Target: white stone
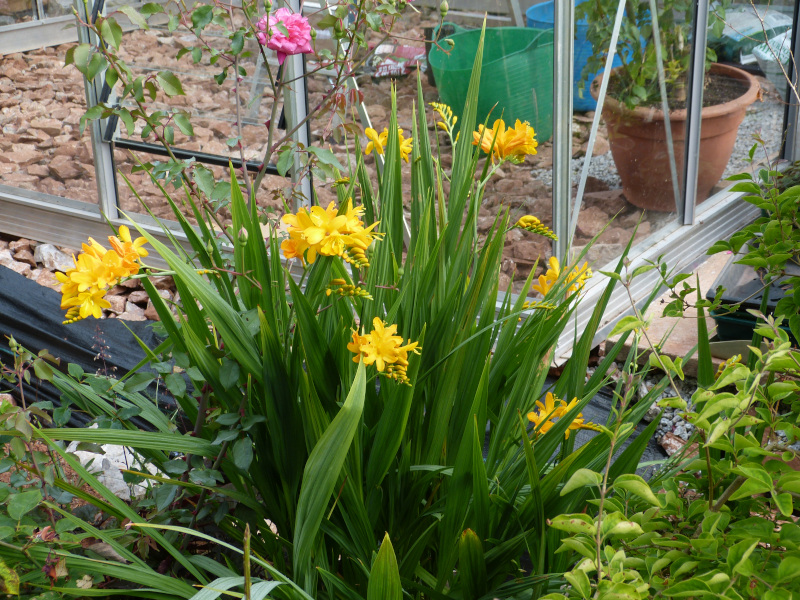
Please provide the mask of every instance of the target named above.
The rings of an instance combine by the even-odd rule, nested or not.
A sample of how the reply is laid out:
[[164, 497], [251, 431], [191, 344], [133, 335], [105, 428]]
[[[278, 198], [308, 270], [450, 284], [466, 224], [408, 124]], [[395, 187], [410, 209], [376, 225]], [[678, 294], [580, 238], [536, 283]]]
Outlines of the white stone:
[[[77, 450], [78, 442], [71, 442], [67, 448], [67, 452], [73, 454], [86, 469], [97, 476], [98, 481], [121, 499], [128, 501], [133, 497], [139, 498], [144, 495], [150, 486], [149, 482], [145, 481], [141, 484], [129, 484], [124, 481], [122, 469], [141, 471], [145, 470], [151, 474], [156, 475], [161, 475], [154, 465], [142, 461], [131, 449], [122, 446], [106, 444], [102, 446], [102, 454], [81, 450]], [[95, 424], [90, 428], [97, 428]]]
[[75, 267], [75, 265], [72, 257], [61, 251], [54, 244], [40, 244], [35, 247], [34, 256], [35, 261], [42, 264], [45, 268], [58, 270], [64, 272]]

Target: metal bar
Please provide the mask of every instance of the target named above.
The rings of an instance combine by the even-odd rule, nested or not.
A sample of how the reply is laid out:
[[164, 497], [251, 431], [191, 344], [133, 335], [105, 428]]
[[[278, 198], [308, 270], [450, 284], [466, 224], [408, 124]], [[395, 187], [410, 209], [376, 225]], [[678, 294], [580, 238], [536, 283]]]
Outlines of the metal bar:
[[526, 25], [521, 9], [520, 10], [519, 0], [508, 0], [510, 11], [513, 16], [514, 22], [517, 27], [525, 27]]
[[660, 92], [662, 103], [662, 110], [664, 117], [666, 143], [672, 184], [675, 201], [676, 211], [680, 211], [681, 198], [673, 146], [673, 138], [672, 134], [669, 114], [670, 110], [667, 96], [660, 35], [656, 0], [650, 0], [650, 11], [652, 22], [651, 21], [654, 42]]
[[554, 35], [553, 138], [553, 229], [558, 238], [553, 243], [553, 253], [563, 264], [567, 259], [569, 235], [571, 187], [572, 126], [573, 58], [574, 32], [574, 0], [554, 0]]
[[[619, 34], [624, 13], [626, 0], [619, 0], [614, 22], [611, 38], [599, 92], [586, 152], [576, 195], [574, 202], [569, 228], [565, 236], [571, 244], [575, 234], [580, 209], [589, 172], [589, 168], [604, 103], [606, 97], [609, 80], [618, 41]], [[557, 230], [557, 235], [562, 235]]]
[[76, 41], [78, 41], [77, 29], [65, 26], [75, 24], [73, 15], [51, 18], [41, 21], [34, 21], [21, 23], [0, 27], [0, 56], [11, 53], [29, 51]]
[[[235, 169], [241, 169], [242, 165], [241, 159], [237, 158], [205, 153], [177, 148], [172, 148], [172, 151], [176, 158], [183, 160], [193, 159], [200, 163], [216, 166], [228, 167], [229, 163], [233, 165]], [[163, 156], [168, 156], [166, 149], [159, 145], [123, 138], [119, 138], [114, 141], [116, 147]], [[246, 164], [248, 171], [257, 172], [260, 170], [261, 164], [253, 161], [248, 161]], [[274, 164], [268, 164], [266, 172], [271, 175], [279, 175], [277, 168]]]
[[679, 211], [679, 217], [684, 225], [690, 225], [694, 223], [697, 181], [699, 170], [699, 155], [702, 121], [703, 92], [705, 73], [705, 65], [709, 4], [708, 0], [697, 0], [695, 4], [695, 13], [693, 22], [692, 45], [690, 59], [689, 79], [687, 88], [688, 100], [688, 105], [686, 129], [686, 150], [684, 160], [683, 202], [683, 212]]
[[34, 0], [34, 6], [37, 20], [45, 19], [45, 13], [42, 0]]
[[[783, 129], [786, 133], [782, 145], [781, 157], [793, 163], [800, 156], [800, 135], [798, 135], [798, 129], [800, 125], [800, 98], [793, 98], [792, 87], [787, 85], [787, 97], [783, 99], [789, 104], [784, 116]], [[800, 11], [800, 3], [795, 2], [793, 14], [792, 42], [791, 46], [792, 52], [787, 73], [796, 89], [800, 82], [797, 71], [797, 61], [800, 56], [800, 35], [798, 35], [798, 19]]]
[[[287, 81], [292, 81], [291, 87], [284, 90], [284, 107], [287, 123], [287, 130], [290, 131], [308, 115], [308, 99], [305, 75], [306, 71], [305, 56], [301, 54], [286, 57], [283, 67]], [[301, 206], [310, 206], [313, 202], [313, 188], [310, 172], [303, 173], [303, 166], [300, 152], [295, 152], [291, 172], [293, 184], [299, 185], [300, 199], [295, 196], [293, 210], [298, 210]], [[304, 126], [298, 128], [291, 136], [298, 148], [308, 147], [310, 143], [310, 128], [308, 120]], [[300, 0], [285, 0], [294, 13], [301, 13], [302, 9]]]
[[[103, 141], [103, 128], [100, 121], [94, 120], [89, 125], [90, 136], [93, 152], [99, 208], [109, 219], [116, 219], [119, 215], [115, 170], [111, 146]], [[84, 85], [87, 108], [98, 105], [104, 82], [104, 73], [100, 73], [92, 82], [84, 78]], [[81, 43], [97, 44], [96, 40], [88, 28], [78, 25], [78, 38]], [[86, 4], [80, 0], [75, 0], [74, 5], [82, 21], [89, 21]], [[99, 13], [99, 7], [91, 12], [93, 16]], [[102, 1], [98, 0], [98, 7]]]

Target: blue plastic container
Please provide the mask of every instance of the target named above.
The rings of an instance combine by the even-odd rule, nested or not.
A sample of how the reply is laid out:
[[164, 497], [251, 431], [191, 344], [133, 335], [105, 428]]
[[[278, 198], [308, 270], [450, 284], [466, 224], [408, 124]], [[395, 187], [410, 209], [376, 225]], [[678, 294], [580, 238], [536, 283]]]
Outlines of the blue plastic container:
[[[575, 111], [590, 111], [596, 109], [596, 102], [589, 93], [589, 86], [598, 73], [590, 74], [583, 91], [583, 98], [579, 94], [579, 84], [582, 79], [582, 71], [592, 53], [592, 45], [587, 39], [588, 26], [586, 20], [580, 20], [576, 24], [574, 47], [574, 77], [573, 106]], [[533, 6], [526, 11], [527, 27], [539, 29], [554, 29], [554, 0], [550, 0]], [[622, 65], [619, 56], [615, 55], [613, 63], [614, 67]], [[576, 0], [576, 6], [584, 0]]]

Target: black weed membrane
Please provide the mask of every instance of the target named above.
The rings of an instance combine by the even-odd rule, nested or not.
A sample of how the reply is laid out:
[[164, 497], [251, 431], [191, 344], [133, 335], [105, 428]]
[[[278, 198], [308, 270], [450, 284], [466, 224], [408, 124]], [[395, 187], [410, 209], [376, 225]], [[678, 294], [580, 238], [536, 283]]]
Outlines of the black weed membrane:
[[[66, 373], [69, 363], [79, 365], [86, 373], [122, 377], [146, 356], [132, 333], [139, 338], [150, 348], [155, 348], [161, 341], [155, 333], [152, 321], [120, 321], [116, 319], [86, 319], [66, 325], [62, 324], [65, 312], [60, 306], [61, 296], [58, 291], [44, 287], [9, 269], [0, 267], [0, 360], [4, 367], [13, 369], [14, 357], [9, 348], [9, 338], [13, 337], [18, 344], [35, 355], [44, 349], [60, 360], [59, 370]], [[30, 384], [23, 384], [26, 403], [51, 402], [55, 408], [60, 406], [61, 392], [52, 385], [32, 378]], [[142, 392], [157, 399], [160, 407], [165, 410], [176, 410], [176, 402], [162, 386], [158, 388], [154, 384]], [[89, 417], [73, 410], [70, 425], [75, 426], [85, 425]], [[0, 392], [9, 392], [18, 397], [18, 391], [8, 382], [0, 382]]]

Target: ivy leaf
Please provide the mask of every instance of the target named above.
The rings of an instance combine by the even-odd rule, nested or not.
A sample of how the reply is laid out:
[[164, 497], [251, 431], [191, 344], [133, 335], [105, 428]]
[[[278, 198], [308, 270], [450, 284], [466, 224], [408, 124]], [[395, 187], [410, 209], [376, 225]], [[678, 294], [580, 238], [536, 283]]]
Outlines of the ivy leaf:
[[136, 25], [142, 29], [149, 29], [147, 22], [140, 12], [130, 6], [123, 6], [119, 8], [119, 11], [126, 15], [134, 25]]
[[330, 165], [336, 168], [340, 171], [344, 171], [344, 168], [334, 154], [329, 150], [312, 146], [307, 147], [307, 151], [317, 157], [320, 163]]
[[7, 507], [7, 511], [10, 518], [18, 521], [26, 514], [35, 508], [42, 500], [42, 495], [40, 489], [34, 489], [14, 494], [8, 502]]
[[186, 383], [183, 377], [179, 374], [175, 373], [171, 373], [165, 377], [165, 383], [171, 394], [175, 397], [180, 397], [186, 394]]
[[623, 474], [616, 479], [613, 485], [614, 489], [624, 489], [641, 498], [657, 508], [662, 506], [650, 487], [641, 476], [633, 474]]
[[174, 114], [174, 119], [175, 123], [183, 134], [189, 136], [194, 136], [194, 132], [193, 127], [190, 121], [188, 114], [183, 112], [179, 112]]
[[165, 11], [164, 7], [156, 3], [150, 2], [143, 5], [140, 10], [141, 14], [146, 18], [155, 14], [160, 13], [164, 13]]
[[224, 359], [221, 366], [219, 375], [221, 383], [226, 390], [230, 389], [237, 384], [239, 378], [240, 372], [239, 364], [228, 359]]
[[133, 134], [135, 129], [134, 121], [129, 110], [122, 108], [115, 111], [125, 125], [127, 132], [129, 136]]
[[156, 77], [158, 83], [167, 96], [171, 96], [184, 95], [184, 92], [181, 83], [175, 74], [169, 71], [159, 71]]
[[281, 176], [285, 176], [289, 170], [293, 157], [293, 147], [288, 147], [279, 153], [279, 158], [276, 165], [277, 170]]
[[602, 482], [602, 478], [601, 474], [586, 468], [580, 468], [570, 478], [564, 486], [561, 492], [562, 496], [572, 491], [583, 487], [592, 486], [599, 487]]
[[131, 376], [124, 384], [124, 390], [129, 393], [134, 393], [146, 389], [155, 376], [152, 373], [140, 372]]
[[40, 379], [40, 380], [51, 381], [53, 376], [53, 369], [42, 359], [38, 358], [33, 362], [33, 366], [36, 377]]
[[82, 73], [85, 73], [86, 68], [92, 48], [90, 44], [81, 44], [68, 50], [65, 57], [65, 65], [74, 64], [77, 69]]
[[93, 80], [101, 70], [107, 66], [107, 61], [103, 55], [99, 53], [94, 53], [90, 59], [85, 72], [87, 79]]
[[242, 52], [244, 45], [244, 35], [241, 30], [237, 30], [232, 36], [231, 45], [231, 50], [235, 56], [236, 55]]
[[201, 30], [211, 22], [213, 18], [213, 6], [209, 5], [201, 5], [192, 12], [191, 19], [193, 28], [197, 30]]
[[618, 322], [609, 335], [610, 338], [620, 333], [623, 333], [643, 326], [644, 322], [636, 317], [634, 316], [626, 316]]
[[253, 442], [247, 437], [243, 437], [234, 444], [232, 448], [232, 459], [235, 465], [243, 471], [247, 471], [249, 468], [253, 458]]
[[156, 502], [156, 507], [158, 511], [163, 511], [169, 507], [169, 506], [174, 500], [178, 490], [178, 486], [170, 484], [166, 484], [156, 487], [154, 494], [154, 498]]

